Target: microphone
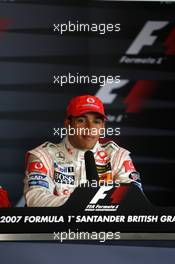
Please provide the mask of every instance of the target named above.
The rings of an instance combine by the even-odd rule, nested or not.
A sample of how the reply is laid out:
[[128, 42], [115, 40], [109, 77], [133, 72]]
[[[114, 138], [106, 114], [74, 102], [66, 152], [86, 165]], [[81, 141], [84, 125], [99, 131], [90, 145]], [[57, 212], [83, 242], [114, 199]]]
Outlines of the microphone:
[[86, 176], [88, 181], [91, 182], [93, 181], [91, 180], [95, 180], [98, 181], [98, 177], [99, 179], [98, 175], [95, 162], [94, 157], [94, 155], [92, 151], [88, 150], [89, 151], [86, 151], [84, 155], [85, 161]]

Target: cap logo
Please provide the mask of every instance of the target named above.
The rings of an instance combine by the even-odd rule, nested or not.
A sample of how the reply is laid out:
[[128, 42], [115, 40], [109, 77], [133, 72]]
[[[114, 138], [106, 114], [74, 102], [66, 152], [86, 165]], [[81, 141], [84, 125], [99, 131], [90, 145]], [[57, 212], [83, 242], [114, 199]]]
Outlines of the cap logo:
[[96, 101], [92, 98], [87, 98], [87, 102], [90, 103], [94, 103]]

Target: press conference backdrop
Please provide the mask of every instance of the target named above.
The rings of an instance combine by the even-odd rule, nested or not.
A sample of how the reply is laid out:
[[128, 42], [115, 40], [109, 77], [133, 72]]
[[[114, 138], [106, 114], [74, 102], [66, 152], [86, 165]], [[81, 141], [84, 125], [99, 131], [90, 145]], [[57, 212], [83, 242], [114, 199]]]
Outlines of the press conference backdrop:
[[[23, 194], [24, 162], [25, 152], [46, 141], [59, 142], [60, 138], [55, 131], [63, 126], [64, 113], [69, 99], [76, 95], [89, 93], [100, 97], [104, 104], [108, 118], [107, 127], [120, 128], [120, 135], [109, 137], [123, 147], [130, 150], [136, 168], [140, 173], [145, 192], [152, 192], [163, 201], [163, 192], [171, 193], [175, 192], [174, 179], [174, 171], [175, 127], [174, 123], [175, 103], [174, 89], [175, 83], [175, 22], [174, 18], [175, 4], [160, 2], [155, 3], [103, 2], [89, 2], [84, 3], [60, 1], [51, 1], [1, 1], [0, 6], [0, 117], [1, 121], [0, 138], [0, 184], [8, 190], [13, 205], [17, 206]], [[75, 24], [82, 23], [105, 23], [120, 24], [120, 31], [102, 34], [95, 32], [67, 32], [61, 35], [54, 30], [54, 24], [67, 23], [70, 21]], [[120, 76], [120, 83], [113, 83], [79, 83], [59, 85], [53, 76], [68, 75], [69, 72], [73, 75]], [[171, 204], [171, 197], [167, 198]]]

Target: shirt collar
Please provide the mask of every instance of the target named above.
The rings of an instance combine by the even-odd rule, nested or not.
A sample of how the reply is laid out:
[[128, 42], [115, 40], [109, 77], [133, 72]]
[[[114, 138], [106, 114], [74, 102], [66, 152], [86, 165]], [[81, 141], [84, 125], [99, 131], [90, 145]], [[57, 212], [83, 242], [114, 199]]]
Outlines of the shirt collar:
[[[77, 161], [84, 160], [84, 155], [87, 150], [81, 150], [73, 147], [70, 142], [68, 138], [68, 136], [66, 136], [63, 141], [64, 144], [67, 151], [68, 151], [69, 155], [70, 155], [74, 158], [72, 159], [76, 159]], [[100, 147], [99, 141], [97, 141], [97, 142], [93, 148], [89, 150], [91, 151], [95, 154], [98, 150]]]

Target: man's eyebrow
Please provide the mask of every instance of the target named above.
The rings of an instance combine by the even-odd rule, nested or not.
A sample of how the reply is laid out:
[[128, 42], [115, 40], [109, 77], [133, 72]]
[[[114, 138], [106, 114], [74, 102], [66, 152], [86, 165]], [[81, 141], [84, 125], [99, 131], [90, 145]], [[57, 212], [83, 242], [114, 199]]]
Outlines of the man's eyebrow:
[[98, 119], [104, 120], [104, 117], [100, 115], [96, 114], [95, 118]]
[[79, 115], [81, 116], [77, 116], [76, 118], [85, 117], [86, 118], [88, 116], [84, 115]]
[[84, 118], [87, 119], [87, 116], [83, 115], [79, 115], [81, 116], [76, 116], [75, 119], [76, 120], [80, 118]]
[[[103, 116], [99, 115], [100, 114], [95, 114], [94, 117], [95, 119], [99, 119], [104, 120]], [[85, 118], [87, 118], [89, 117], [85, 114], [83, 114], [74, 118], [78, 118], [83, 117]]]
[[102, 116], [98, 115], [94, 118], [103, 119], [104, 119]]

